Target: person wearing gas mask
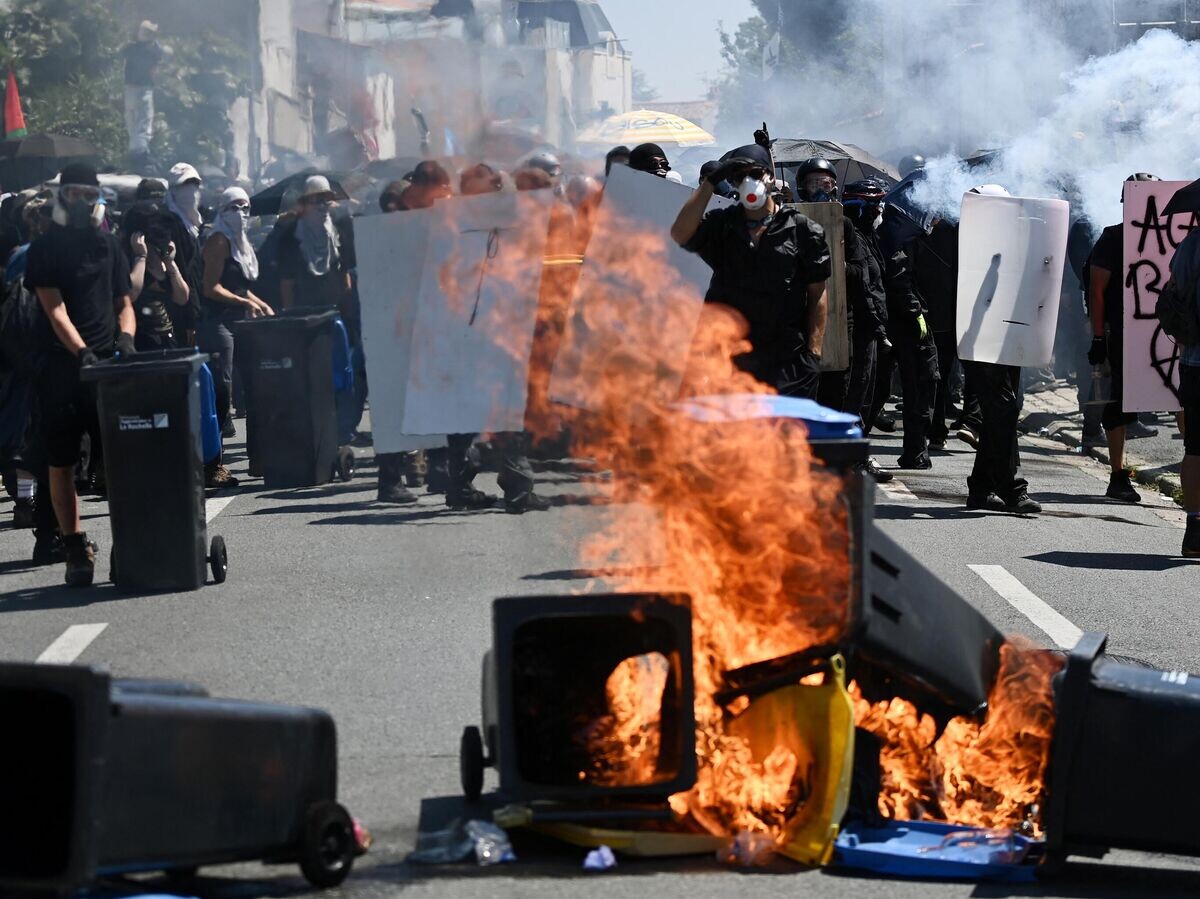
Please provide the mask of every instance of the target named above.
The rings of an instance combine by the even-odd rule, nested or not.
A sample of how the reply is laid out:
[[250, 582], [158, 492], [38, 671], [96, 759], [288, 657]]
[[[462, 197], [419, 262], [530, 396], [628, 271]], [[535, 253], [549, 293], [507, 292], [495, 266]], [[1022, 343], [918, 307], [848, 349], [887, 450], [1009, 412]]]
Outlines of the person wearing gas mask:
[[279, 263], [281, 306], [286, 309], [296, 306], [326, 307], [334, 306], [344, 311], [351, 294], [351, 271], [355, 266], [351, 239], [345, 228], [339, 228], [331, 216], [336, 195], [326, 177], [314, 175], [307, 179], [298, 202], [296, 219], [290, 240], [285, 236], [281, 242]]
[[798, 202], [826, 202], [839, 200], [837, 169], [826, 159], [813, 157], [801, 164], [796, 173]]
[[[910, 260], [903, 247], [885, 246], [877, 234], [883, 220], [887, 190], [885, 185], [874, 179], [865, 179], [848, 185], [843, 189], [843, 207], [883, 271], [883, 285], [886, 298], [886, 341], [890, 343], [895, 363], [899, 370], [904, 397], [903, 422], [903, 449], [898, 461], [899, 468], [922, 470], [932, 468], [929, 456], [929, 433], [932, 423], [938, 373], [936, 348], [925, 318], [926, 309], [920, 296], [913, 288]], [[879, 386], [877, 382], [873, 414], [878, 414]], [[876, 375], [891, 378], [889, 367]]]
[[665, 178], [672, 170], [668, 159], [663, 149], [656, 144], [646, 143], [636, 147], [631, 151], [628, 164], [630, 168]]
[[101, 228], [105, 210], [96, 169], [88, 164], [71, 164], [62, 171], [50, 229], [31, 244], [27, 257], [25, 285], [35, 293], [53, 331], [40, 388], [42, 438], [49, 471], [50, 495], [65, 547], [67, 585], [86, 586], [93, 582], [96, 547], [82, 530], [74, 478], [83, 433], [98, 434], [96, 397], [92, 388], [81, 381], [80, 369], [114, 354], [131, 355], [135, 352], [136, 319], [130, 296], [131, 284], [128, 264], [116, 238]]
[[139, 351], [171, 349], [178, 345], [170, 312], [172, 307], [186, 307], [190, 300], [190, 288], [178, 266], [176, 248], [170, 237], [170, 214], [162, 205], [150, 203], [137, 205], [127, 214], [123, 223], [129, 252], [132, 287], [131, 296], [138, 319], [136, 346]]
[[[690, 252], [698, 254], [714, 271], [705, 302], [730, 306], [747, 320], [751, 351], [734, 359], [738, 366], [785, 395], [816, 399], [820, 376], [820, 361], [827, 316], [826, 282], [831, 272], [831, 256], [822, 227], [793, 208], [779, 205], [773, 195], [775, 181], [769, 153], [757, 144], [732, 150], [682, 208], [671, 230], [672, 238]], [[739, 204], [705, 213], [716, 186], [725, 180], [736, 186]]]

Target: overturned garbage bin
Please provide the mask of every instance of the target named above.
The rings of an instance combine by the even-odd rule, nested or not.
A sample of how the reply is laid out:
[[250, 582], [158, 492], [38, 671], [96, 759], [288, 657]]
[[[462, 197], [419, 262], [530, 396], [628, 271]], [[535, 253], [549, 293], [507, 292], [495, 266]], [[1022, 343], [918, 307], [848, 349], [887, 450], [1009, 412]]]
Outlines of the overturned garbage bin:
[[107, 673], [87, 667], [0, 663], [0, 715], [13, 739], [0, 740], [0, 794], [6, 799], [6, 814], [0, 817], [0, 895], [26, 890], [68, 893], [104, 876], [149, 871], [192, 873], [196, 867], [254, 860], [275, 863], [298, 862], [307, 881], [319, 887], [333, 887], [347, 878], [359, 849], [353, 820], [336, 800], [337, 770], [336, 730], [331, 716], [320, 710], [210, 698], [202, 688], [182, 683], [111, 680]]
[[233, 323], [237, 343], [235, 355], [242, 373], [247, 395], [247, 444], [251, 474], [262, 476], [267, 489], [317, 486], [329, 482], [335, 475], [348, 482], [354, 474], [354, 456], [349, 446], [339, 446], [334, 376], [335, 344], [341, 338], [337, 308], [303, 308], [283, 311], [276, 315]]
[[226, 580], [227, 553], [223, 538], [215, 537], [207, 546], [202, 435], [202, 368], [208, 356], [189, 349], [144, 352], [125, 359], [112, 359], [81, 369], [81, 379], [97, 384], [99, 415], [104, 453], [113, 544], [110, 559], [110, 578], [120, 590], [174, 592], [200, 589], [206, 582], [206, 562], [216, 583]]

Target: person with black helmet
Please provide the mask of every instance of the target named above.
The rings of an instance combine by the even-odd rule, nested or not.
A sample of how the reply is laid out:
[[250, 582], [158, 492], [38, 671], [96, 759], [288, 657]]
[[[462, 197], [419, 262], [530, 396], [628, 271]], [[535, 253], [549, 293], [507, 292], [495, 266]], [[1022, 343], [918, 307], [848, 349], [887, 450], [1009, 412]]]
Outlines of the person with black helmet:
[[128, 263], [115, 237], [101, 228], [104, 217], [104, 204], [95, 167], [77, 162], [62, 170], [50, 229], [29, 246], [25, 283], [36, 295], [53, 331], [42, 380], [40, 399], [42, 434], [49, 475], [50, 496], [65, 546], [67, 585], [86, 586], [93, 582], [96, 547], [82, 530], [74, 477], [83, 433], [98, 433], [95, 393], [80, 377], [80, 368], [114, 354], [133, 355], [136, 320], [130, 296], [131, 283]]
[[898, 168], [900, 174], [902, 178], [907, 178], [913, 173], [925, 168], [926, 162], [924, 156], [917, 154], [911, 154], [902, 158], [899, 163]]
[[[1102, 423], [1106, 433], [1111, 464], [1111, 473], [1106, 497], [1123, 502], [1138, 503], [1142, 498], [1132, 484], [1130, 473], [1124, 466], [1124, 451], [1126, 439], [1130, 437], [1153, 436], [1157, 431], [1139, 424], [1136, 414], [1123, 412], [1124, 247], [1123, 223], [1105, 227], [1095, 244], [1085, 267], [1089, 314], [1093, 337], [1087, 360], [1095, 367], [1109, 362], [1112, 373], [1110, 402], [1103, 407]], [[1162, 180], [1153, 174], [1136, 173], [1127, 177], [1126, 182]]]
[[[704, 259], [714, 272], [705, 302], [727, 305], [743, 315], [748, 324], [751, 351], [734, 360], [740, 367], [785, 395], [816, 399], [827, 312], [826, 282], [831, 273], [831, 254], [822, 227], [792, 207], [778, 205], [774, 196], [775, 178], [769, 153], [759, 145], [749, 145], [731, 151], [682, 208], [670, 233], [677, 243]], [[735, 186], [739, 204], [705, 213], [717, 185], [724, 180]]]
[[838, 177], [836, 169], [828, 159], [813, 157], [802, 163], [796, 173], [797, 193], [799, 202], [817, 202], [836, 201], [838, 197]]
[[629, 158], [629, 167], [635, 170], [644, 172], [664, 178], [672, 170], [665, 151], [658, 144], [645, 143], [634, 148], [631, 152]]

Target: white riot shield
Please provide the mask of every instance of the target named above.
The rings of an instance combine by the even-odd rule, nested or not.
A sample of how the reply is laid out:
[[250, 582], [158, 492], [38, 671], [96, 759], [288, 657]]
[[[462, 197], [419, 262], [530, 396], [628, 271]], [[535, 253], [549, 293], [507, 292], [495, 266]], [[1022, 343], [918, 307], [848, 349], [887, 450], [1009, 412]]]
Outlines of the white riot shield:
[[512, 194], [495, 194], [442, 201], [432, 209], [363, 219], [357, 224], [359, 269], [373, 426], [377, 450], [388, 452], [414, 448], [413, 436], [523, 430], [528, 386], [528, 366], [536, 319], [541, 272], [553, 196], [547, 191]]
[[[551, 378], [550, 400], [579, 408], [594, 408], [597, 399], [595, 385], [619, 358], [633, 335], [654, 335], [655, 360], [659, 374], [657, 399], [666, 401], [678, 394], [694, 333], [711, 277], [711, 268], [697, 256], [678, 247], [670, 236], [670, 229], [693, 189], [622, 166], [614, 167], [608, 180]], [[617, 266], [600, 260], [620, 259], [622, 247], [644, 239], [660, 241], [665, 251], [665, 264], [677, 275], [660, 290], [647, 291]], [[617, 316], [610, 308], [615, 297], [630, 297]], [[730, 205], [728, 200], [715, 196], [709, 209]]]
[[1041, 367], [1050, 363], [1056, 330], [1069, 222], [1069, 204], [1063, 200], [990, 196], [968, 193], [963, 197], [959, 239], [959, 272], [957, 296], [957, 331], [960, 359], [1021, 367]]
[[1170, 276], [1170, 265], [1176, 248], [1198, 222], [1192, 213], [1166, 216], [1161, 213], [1176, 192], [1191, 182], [1127, 182], [1124, 189], [1123, 256], [1124, 271], [1111, 273], [1113, 278], [1121, 278], [1124, 285], [1123, 372], [1122, 407], [1125, 412], [1163, 411], [1174, 412], [1182, 408], [1179, 396], [1179, 347], [1162, 329], [1156, 314], [1157, 297]]

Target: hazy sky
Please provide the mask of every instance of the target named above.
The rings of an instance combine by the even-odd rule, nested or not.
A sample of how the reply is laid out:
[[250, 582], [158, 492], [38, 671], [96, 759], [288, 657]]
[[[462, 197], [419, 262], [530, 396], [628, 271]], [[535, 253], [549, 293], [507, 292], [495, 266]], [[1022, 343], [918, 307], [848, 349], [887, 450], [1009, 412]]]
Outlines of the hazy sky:
[[635, 67], [644, 71], [650, 83], [664, 100], [677, 101], [701, 99], [706, 95], [708, 79], [717, 77], [721, 68], [718, 22], [722, 22], [727, 31], [734, 31], [738, 24], [756, 13], [750, 0], [601, 0], [601, 4], [618, 35], [632, 52]]

